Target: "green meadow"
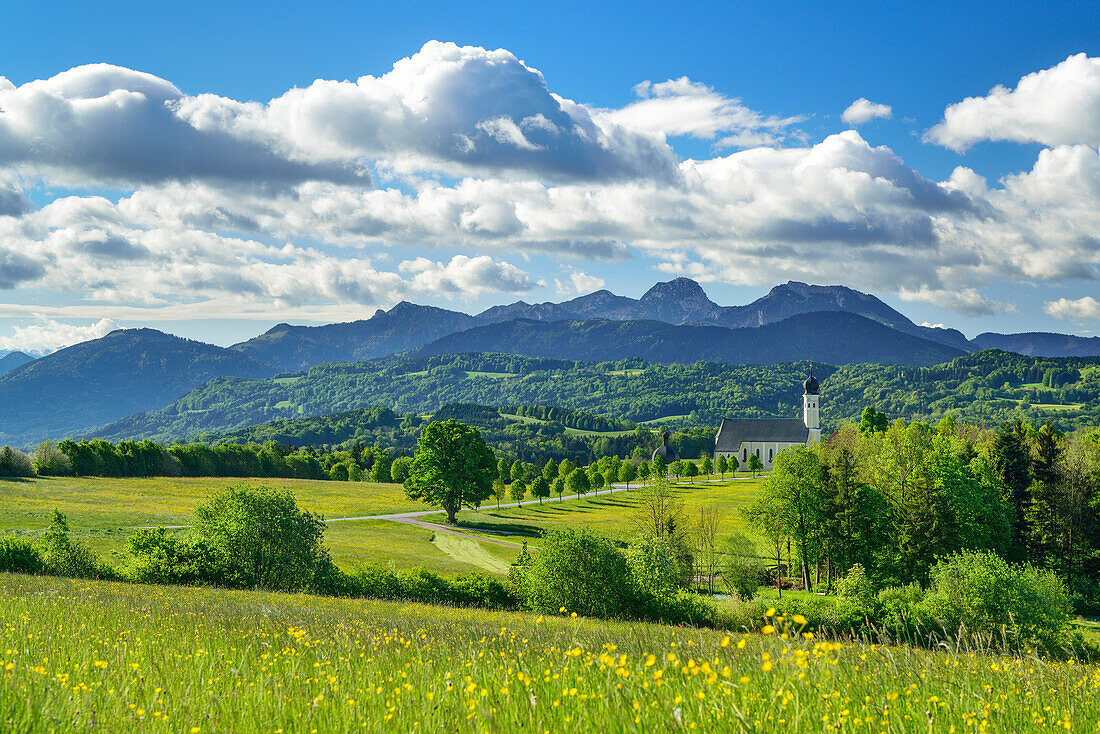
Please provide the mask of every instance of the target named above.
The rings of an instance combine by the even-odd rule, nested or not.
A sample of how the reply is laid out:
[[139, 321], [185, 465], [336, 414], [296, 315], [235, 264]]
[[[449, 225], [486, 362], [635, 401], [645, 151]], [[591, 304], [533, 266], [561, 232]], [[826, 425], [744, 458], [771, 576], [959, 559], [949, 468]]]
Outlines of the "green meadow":
[[[425, 504], [407, 499], [399, 484], [284, 479], [43, 477], [31, 479], [0, 480], [0, 533], [32, 536], [45, 529], [54, 508], [65, 514], [74, 537], [86, 542], [97, 554], [107, 557], [124, 550], [127, 537], [138, 527], [183, 526], [190, 522], [193, 509], [215, 490], [242, 482], [291, 489], [301, 507], [330, 519], [430, 510]], [[536, 546], [541, 529], [563, 527], [587, 527], [624, 542], [638, 532], [632, 519], [638, 507], [637, 490], [590, 495], [579, 500], [568, 495], [521, 507], [496, 509], [492, 499], [478, 511], [464, 510], [458, 515], [467, 537], [445, 536], [431, 529], [383, 520], [357, 520], [329, 522], [324, 540], [338, 566], [349, 568], [358, 563], [379, 563], [401, 569], [419, 566], [441, 573], [458, 573], [479, 570], [501, 575], [515, 559], [524, 540]], [[689, 521], [702, 505], [718, 506], [723, 516], [723, 533], [750, 532], [735, 511], [749, 503], [760, 480], [742, 479], [736, 481], [680, 483], [674, 485]], [[425, 516], [428, 522], [443, 523], [443, 514]], [[490, 541], [501, 540], [515, 545], [504, 545]]]
[[[483, 505], [479, 511], [465, 511], [459, 514], [459, 523], [464, 529], [490, 537], [507, 537], [518, 542], [525, 540], [532, 545], [538, 546], [538, 535], [545, 529], [586, 528], [624, 544], [640, 532], [635, 520], [639, 512], [641, 493], [634, 489], [626, 491], [591, 493], [579, 499], [572, 495], [553, 496], [541, 503], [496, 509], [492, 501]], [[720, 513], [720, 537], [724, 538], [736, 533], [744, 534], [762, 545], [756, 530], [746, 523], [739, 511], [751, 504], [762, 478], [745, 478], [730, 481], [680, 481], [672, 484], [674, 494], [683, 504], [684, 517], [689, 524], [697, 520], [701, 507], [715, 507]], [[446, 517], [441, 513], [425, 516], [425, 521], [442, 522]]]
[[493, 731], [733, 731], [1002, 732], [1094, 730], [1100, 718], [1100, 668], [1075, 663], [948, 648], [937, 650], [824, 641], [800, 633], [797, 621], [776, 619], [773, 634], [754, 634], [555, 616], [258, 592], [148, 586], [0, 574], [0, 731], [174, 732]]

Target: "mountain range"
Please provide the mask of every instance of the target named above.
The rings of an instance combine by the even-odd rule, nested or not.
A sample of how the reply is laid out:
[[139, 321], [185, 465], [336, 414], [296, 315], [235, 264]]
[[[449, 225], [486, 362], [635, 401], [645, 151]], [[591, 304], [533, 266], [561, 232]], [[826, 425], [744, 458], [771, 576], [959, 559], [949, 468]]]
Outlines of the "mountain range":
[[711, 301], [698, 283], [685, 277], [654, 285], [637, 300], [603, 290], [558, 303], [517, 303], [490, 308], [476, 315], [404, 302], [364, 320], [318, 326], [277, 325], [259, 336], [225, 348], [179, 338], [150, 329], [120, 330], [28, 362], [28, 355], [10, 354], [0, 362], [0, 442], [28, 446], [41, 438], [77, 435], [121, 418], [167, 405], [190, 389], [218, 376], [255, 378], [302, 371], [319, 364], [370, 360], [395, 354], [432, 355], [473, 352], [499, 352], [556, 359], [611, 360], [638, 358], [661, 363], [707, 361], [735, 364], [767, 364], [805, 360], [834, 364], [875, 363], [917, 366], [949, 361], [964, 354], [997, 347], [1036, 356], [1100, 356], [1100, 339], [1057, 334], [983, 334], [970, 341], [957, 330], [919, 325], [872, 295], [846, 288], [791, 282], [774, 287], [767, 295], [744, 306], [721, 306]]
[[962, 350], [902, 332], [857, 314], [841, 312], [810, 312], [756, 327], [732, 328], [723, 326], [688, 324], [677, 325], [653, 320], [616, 321], [605, 319], [546, 321], [516, 320], [481, 326], [446, 336], [410, 352], [414, 355], [437, 355], [470, 352], [492, 352], [561, 359], [607, 361], [635, 358], [658, 363], [707, 361], [731, 364], [772, 364], [806, 360], [836, 364], [868, 362], [916, 366], [944, 362], [967, 353]]
[[[711, 301], [699, 284], [684, 277], [655, 285], [637, 300], [602, 290], [559, 303], [528, 304], [522, 301], [488, 309], [476, 315], [402, 302], [388, 311], [378, 310], [371, 319], [312, 327], [279, 324], [262, 335], [229, 347], [284, 370], [295, 371], [326, 362], [363, 360], [425, 347], [435, 354], [462, 341], [453, 335], [474, 329], [478, 339], [484, 340], [493, 326], [502, 325], [497, 342], [519, 327], [507, 326], [517, 322], [572, 323], [576, 329], [587, 330], [580, 322], [599, 320], [623, 322], [658, 322], [668, 325], [712, 326], [733, 329], [762, 327], [800, 315], [824, 312], [854, 314], [902, 333], [967, 352], [979, 350], [958, 330], [919, 326], [877, 298], [842, 286], [817, 286], [794, 281], [775, 287], [765, 296], [745, 306], [721, 306]], [[841, 362], [876, 361], [857, 339]], [[666, 358], [650, 352], [650, 357], [662, 361], [677, 361], [678, 349], [668, 349]], [[907, 364], [928, 362], [920, 358], [897, 357], [889, 361]], [[614, 357], [641, 356], [628, 349]], [[574, 349], [566, 336], [562, 349]], [[551, 330], [559, 333], [568, 328], [560, 325]], [[430, 346], [441, 338], [446, 346]], [[565, 358], [564, 351], [547, 355]]]
[[116, 330], [103, 337], [66, 348], [18, 367], [0, 377], [0, 442], [26, 447], [45, 437], [60, 438], [78, 435], [100, 425], [125, 416], [163, 406], [193, 388], [219, 376], [264, 377], [274, 373], [274, 369], [243, 354], [220, 347], [170, 335], [151, 329]]

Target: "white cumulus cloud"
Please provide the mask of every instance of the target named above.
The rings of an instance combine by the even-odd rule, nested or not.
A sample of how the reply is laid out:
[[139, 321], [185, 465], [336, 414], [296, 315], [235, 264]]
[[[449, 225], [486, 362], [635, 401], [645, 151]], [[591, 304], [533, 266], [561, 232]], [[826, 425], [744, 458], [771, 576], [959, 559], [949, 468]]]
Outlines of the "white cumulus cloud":
[[1100, 58], [1091, 58], [1082, 53], [1070, 57], [1053, 67], [1029, 74], [1021, 78], [1014, 89], [996, 85], [985, 97], [971, 97], [946, 108], [943, 120], [927, 132], [925, 139], [961, 152], [975, 143], [985, 141], [1035, 142], [1050, 146], [1081, 144], [1100, 146]]
[[[551, 91], [541, 73], [509, 52], [431, 42], [386, 73], [350, 81], [320, 80], [263, 103], [184, 93], [163, 79], [116, 67], [82, 67], [41, 82], [0, 86], [0, 289], [32, 289], [65, 304], [38, 312], [55, 319], [283, 318], [350, 318], [405, 298], [473, 299], [492, 293], [521, 293], [542, 285], [541, 276], [513, 265], [544, 259], [562, 291], [581, 294], [604, 286], [583, 263], [643, 257], [659, 271], [742, 285], [764, 285], [791, 279], [899, 294], [976, 315], [1012, 311], [985, 291], [994, 280], [1038, 284], [1100, 278], [1100, 151], [1085, 143], [1042, 149], [1031, 168], [993, 182], [962, 166], [943, 182], [926, 178], [886, 146], [871, 146], [854, 128], [806, 143], [792, 118], [771, 117], [688, 78], [640, 85], [637, 100], [621, 110], [592, 109]], [[117, 198], [64, 191], [40, 206], [31, 206], [23, 190], [64, 179], [84, 181], [93, 192], [121, 181]], [[685, 136], [746, 149], [679, 161], [667, 140]], [[0, 303], [0, 317], [34, 317], [23, 305]]]
[[888, 119], [892, 117], [893, 110], [891, 106], [885, 104], [873, 102], [865, 98], [859, 98], [843, 111], [841, 117], [842, 121], [851, 126], [861, 125], [878, 118]]
[[15, 327], [11, 336], [0, 336], [0, 350], [9, 351], [21, 351], [33, 354], [42, 354], [85, 341], [102, 337], [119, 327], [112, 318], [102, 318], [94, 323], [86, 325], [76, 325], [51, 319], [42, 318], [34, 323]]
[[1083, 321], [1095, 319], [1100, 319], [1100, 301], [1090, 296], [1086, 296], [1074, 300], [1062, 298], [1044, 303], [1044, 312], [1058, 319]]
[[399, 271], [412, 275], [411, 289], [424, 293], [471, 296], [477, 296], [487, 292], [523, 292], [532, 288], [533, 282], [526, 273], [507, 262], [498, 262], [484, 255], [474, 257], [455, 255], [448, 263], [436, 262], [422, 257], [402, 262], [399, 267]]
[[640, 99], [621, 109], [602, 111], [600, 118], [636, 130], [643, 131], [661, 138], [684, 136], [715, 141], [721, 147], [743, 147], [774, 144], [795, 133], [791, 127], [804, 119], [800, 116], [784, 117], [767, 116], [746, 107], [736, 98], [726, 97], [707, 85], [682, 78], [656, 83], [645, 81], [635, 86], [635, 93]]
[[522, 170], [564, 180], [666, 177], [674, 173], [675, 156], [668, 146], [646, 135], [590, 114], [587, 108], [550, 92], [542, 75], [507, 51], [432, 42], [410, 57], [398, 61], [388, 73], [349, 81], [319, 80], [304, 88], [295, 88], [266, 103], [235, 100], [211, 94], [186, 95], [168, 81], [146, 73], [104, 64], [82, 66], [17, 87], [9, 83], [0, 87], [0, 163], [66, 183], [189, 180], [274, 183], [320, 180], [370, 186], [370, 179], [362, 165], [363, 158], [383, 159], [398, 171], [499, 172]]
[[574, 295], [591, 293], [601, 289], [606, 285], [605, 280], [573, 268], [568, 274], [568, 280], [554, 279], [556, 291], [561, 295]]

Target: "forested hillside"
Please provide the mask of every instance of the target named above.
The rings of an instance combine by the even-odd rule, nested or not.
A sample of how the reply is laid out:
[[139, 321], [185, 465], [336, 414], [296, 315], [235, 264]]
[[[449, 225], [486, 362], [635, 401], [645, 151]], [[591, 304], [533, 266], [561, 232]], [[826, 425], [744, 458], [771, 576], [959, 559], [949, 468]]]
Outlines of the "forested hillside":
[[[94, 432], [115, 441], [128, 438], [184, 439], [211, 432], [222, 433], [273, 420], [326, 415], [382, 404], [398, 413], [432, 413], [448, 403], [473, 403], [492, 406], [557, 405], [615, 419], [640, 422], [661, 418], [674, 425], [715, 425], [724, 416], [759, 417], [798, 417], [807, 362], [765, 366], [725, 365], [707, 363], [660, 365], [634, 360], [598, 363], [535, 359], [510, 355], [477, 354], [388, 360], [368, 363], [324, 365], [296, 375], [257, 380], [219, 378], [194, 390], [164, 409], [123, 419]], [[1062, 431], [1100, 423], [1100, 358], [1034, 358], [990, 350], [926, 369], [883, 365], [851, 365], [840, 368], [815, 364], [815, 373], [822, 382], [823, 420], [827, 429], [858, 418], [864, 406], [872, 405], [892, 418], [936, 420], [950, 412], [961, 420], [992, 424], [1019, 417], [1036, 423], [1048, 420]]]
[[[656, 432], [628, 421], [619, 421], [581, 411], [547, 406], [515, 406], [503, 408], [465, 403], [449, 403], [428, 415], [409, 413], [402, 416], [380, 406], [309, 418], [270, 421], [224, 434], [204, 434], [197, 437], [199, 441], [217, 446], [228, 444], [264, 444], [271, 442], [288, 446], [310, 446], [353, 451], [358, 446], [378, 447], [395, 455], [412, 454], [425, 421], [455, 419], [478, 428], [486, 442], [499, 454], [527, 461], [561, 460], [565, 458], [586, 463], [606, 455], [628, 455], [639, 446], [647, 456], [660, 443]], [[683, 455], [696, 456], [713, 443], [714, 428], [678, 431], [673, 437], [673, 443]]]
[[864, 406], [872, 405], [892, 418], [934, 421], [950, 413], [961, 421], [992, 425], [1018, 418], [1038, 424], [1048, 421], [1061, 430], [1100, 425], [1100, 357], [1074, 358], [1037, 358], [996, 350], [987, 350], [940, 365], [918, 368], [878, 365], [850, 365], [839, 368], [822, 386], [824, 420], [833, 424], [840, 420], [857, 417]]
[[[555, 405], [637, 422], [673, 416], [681, 423], [704, 424], [726, 413], [755, 416], [798, 415], [806, 363], [775, 366], [738, 366], [701, 363], [690, 365], [652, 365], [639, 360], [608, 363], [590, 363], [489, 354], [485, 355], [454, 355], [351, 364], [321, 365], [301, 374], [261, 380], [217, 379], [195, 390], [163, 409], [130, 417], [97, 430], [94, 435], [116, 439], [137, 436], [167, 440], [182, 439], [208, 432], [225, 432], [271, 420], [329, 414], [381, 404], [391, 407], [397, 413], [430, 413], [449, 403], [475, 403], [485, 405]], [[818, 368], [818, 377], [830, 375], [834, 368]]]

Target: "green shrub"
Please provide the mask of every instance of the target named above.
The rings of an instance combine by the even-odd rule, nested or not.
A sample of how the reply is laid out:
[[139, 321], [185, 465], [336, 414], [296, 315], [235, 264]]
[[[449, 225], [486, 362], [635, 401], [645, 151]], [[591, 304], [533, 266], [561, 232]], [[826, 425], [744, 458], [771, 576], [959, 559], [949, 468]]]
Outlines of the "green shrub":
[[684, 581], [679, 563], [672, 545], [667, 538], [658, 538], [648, 535], [639, 535], [631, 544], [627, 551], [626, 556], [635, 584], [641, 593], [659, 596], [673, 596]]
[[874, 609], [876, 597], [874, 588], [862, 565], [857, 563], [851, 568], [846, 576], [837, 581], [837, 597], [850, 600], [860, 608], [868, 612]]
[[38, 550], [33, 543], [27, 540], [10, 536], [0, 536], [0, 571], [13, 573], [36, 574], [43, 572], [43, 560]]
[[80, 542], [69, 537], [69, 529], [65, 516], [55, 509], [52, 514], [51, 523], [44, 532], [39, 547], [44, 572], [51, 575], [64, 576], [74, 578], [111, 578], [114, 574], [100, 562], [92, 551]]
[[517, 585], [525, 604], [533, 610], [546, 613], [558, 613], [561, 608], [580, 615], [596, 617], [615, 617], [628, 615], [638, 607], [634, 581], [625, 558], [610, 541], [586, 530], [547, 530], [538, 552], [518, 575]]
[[517, 607], [517, 601], [509, 592], [504, 583], [483, 573], [476, 572], [449, 578], [418, 568], [399, 572], [376, 565], [360, 565], [344, 576], [341, 591], [344, 595], [379, 599], [411, 601], [432, 604], [443, 604], [500, 609]]
[[913, 640], [918, 631], [928, 626], [922, 622], [920, 606], [924, 593], [919, 584], [914, 583], [909, 585], [889, 587], [880, 591], [876, 600], [878, 610], [877, 624], [887, 630], [893, 635], [902, 639]]
[[701, 595], [685, 590], [679, 590], [675, 594], [652, 597], [647, 605], [637, 608], [637, 616], [646, 620], [668, 624], [714, 627], [720, 624], [719, 612], [714, 604]]
[[127, 550], [132, 557], [121, 569], [122, 577], [137, 583], [176, 584], [186, 585], [222, 583], [225, 574], [217, 555], [211, 547], [204, 542], [183, 540], [162, 528], [138, 530], [127, 539]]
[[244, 485], [227, 488], [217, 493], [196, 509], [192, 532], [195, 540], [203, 543], [216, 554], [221, 574], [219, 582], [230, 586], [287, 591], [332, 589], [337, 585], [336, 569], [322, 543], [325, 526], [319, 515], [299, 510], [292, 494], [286, 489]]
[[344, 594], [348, 596], [390, 600], [402, 598], [402, 586], [395, 572], [391, 569], [372, 564], [362, 564], [354, 567], [346, 576]]
[[474, 572], [453, 577], [451, 583], [455, 596], [456, 602], [468, 606], [473, 606], [496, 609], [516, 608], [517, 600], [510, 592], [505, 583], [484, 573]]
[[1071, 610], [1068, 593], [1063, 582], [1050, 572], [1037, 569], [1029, 565], [1011, 565], [992, 552], [967, 551], [952, 555], [938, 562], [931, 570], [931, 585], [918, 607], [920, 613], [936, 621], [949, 636], [978, 635], [994, 643], [1002, 641], [1012, 646], [1038, 645], [1048, 650], [1055, 650], [1065, 643]]

